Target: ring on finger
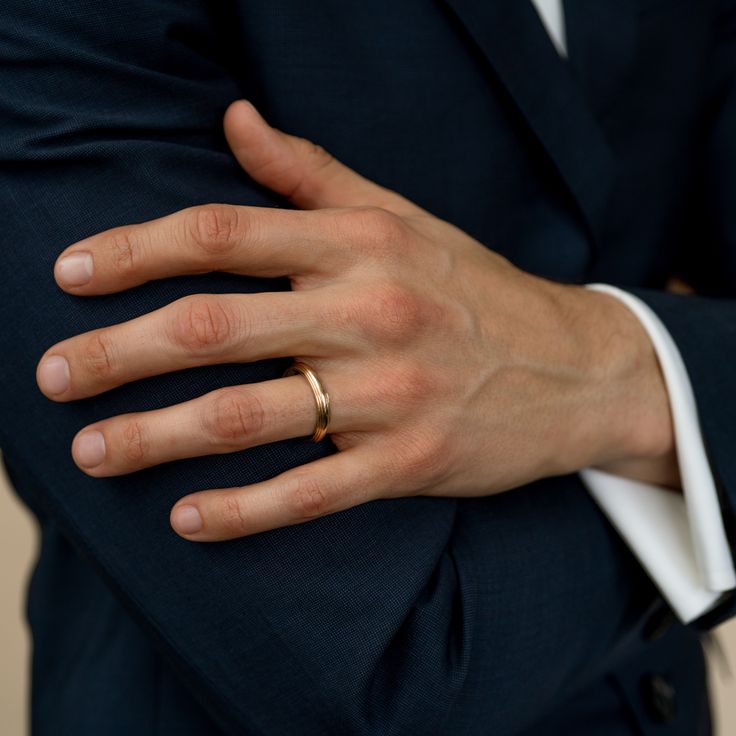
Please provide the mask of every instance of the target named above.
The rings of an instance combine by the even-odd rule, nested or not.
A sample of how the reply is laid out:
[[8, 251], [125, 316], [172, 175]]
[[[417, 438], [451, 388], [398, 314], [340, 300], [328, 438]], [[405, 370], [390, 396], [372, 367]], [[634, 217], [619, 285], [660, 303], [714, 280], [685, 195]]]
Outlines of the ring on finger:
[[288, 376], [300, 374], [306, 379], [313, 393], [317, 410], [317, 416], [312, 437], [313, 442], [318, 442], [327, 435], [331, 417], [331, 411], [329, 395], [325, 389], [316, 371], [307, 364], [298, 360], [284, 372], [284, 376]]

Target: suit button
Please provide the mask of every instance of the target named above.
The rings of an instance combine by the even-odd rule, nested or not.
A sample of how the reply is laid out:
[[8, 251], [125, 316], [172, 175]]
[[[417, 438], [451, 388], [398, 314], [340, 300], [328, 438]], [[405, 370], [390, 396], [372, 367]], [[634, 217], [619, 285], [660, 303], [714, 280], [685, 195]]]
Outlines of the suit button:
[[665, 724], [673, 722], [676, 716], [676, 692], [674, 687], [664, 676], [657, 674], [646, 675], [642, 680], [642, 694], [645, 707], [650, 717], [656, 722]]

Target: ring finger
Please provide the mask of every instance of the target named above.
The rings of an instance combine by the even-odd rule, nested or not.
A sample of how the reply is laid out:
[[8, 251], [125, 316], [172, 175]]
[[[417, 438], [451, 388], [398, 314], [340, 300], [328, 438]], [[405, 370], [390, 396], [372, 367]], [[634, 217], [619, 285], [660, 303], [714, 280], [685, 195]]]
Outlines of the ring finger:
[[[178, 459], [232, 452], [284, 439], [310, 435], [314, 429], [316, 414], [314, 397], [305, 379], [299, 375], [252, 384], [220, 389], [193, 400], [159, 410], [121, 415], [90, 425], [79, 432], [72, 442], [72, 455], [78, 466], [88, 474], [97, 477], [120, 475]], [[328, 372], [327, 381], [334, 410], [329, 430], [335, 432], [371, 428], [375, 422], [370, 411], [361, 408], [357, 397], [349, 397], [341, 390], [339, 380], [331, 378]]]

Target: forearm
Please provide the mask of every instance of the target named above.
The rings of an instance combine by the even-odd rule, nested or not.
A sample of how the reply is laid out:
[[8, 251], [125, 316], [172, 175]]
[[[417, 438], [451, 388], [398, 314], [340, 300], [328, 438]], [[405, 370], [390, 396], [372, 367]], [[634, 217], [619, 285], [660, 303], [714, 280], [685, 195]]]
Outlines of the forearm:
[[[2, 441], [17, 464], [43, 491], [45, 504], [75, 543], [97, 562], [107, 580], [145, 623], [148, 630], [232, 729], [292, 733], [306, 719], [317, 728], [355, 733], [426, 732], [450, 713], [454, 700], [461, 695], [455, 714], [475, 728], [524, 716], [525, 698], [511, 698], [498, 707], [504, 683], [495, 662], [518, 657], [519, 647], [543, 636], [553, 670], [542, 677], [531, 665], [538, 652], [524, 659], [548, 701], [607, 663], [610, 643], [624, 641], [643, 612], [642, 598], [654, 596], [578, 483], [551, 481], [496, 500], [461, 501], [419, 498], [374, 503], [316, 522], [211, 547], [184, 543], [167, 530], [168, 511], [183, 493], [212, 485], [239, 487], [329, 454], [330, 445], [290, 441], [253, 448], [246, 452], [175, 463], [126, 478], [85, 479], [71, 463], [68, 445], [82, 425], [123, 412], [152, 409], [224, 386], [276, 378], [285, 366], [281, 360], [203, 368], [147, 379], [85, 402], [52, 407], [37, 392], [32, 378], [36, 360], [49, 345], [73, 333], [127, 320], [194, 291], [243, 293], [285, 288], [285, 283], [220, 275], [153, 282], [103, 300], [73, 298], [58, 291], [51, 280], [53, 260], [67, 244], [108, 227], [147, 219], [205, 201], [269, 204], [276, 202], [241, 175], [216, 134], [222, 109], [238, 92], [216, 63], [190, 69], [198, 56], [151, 7], [150, 17], [127, 5], [143, 35], [134, 38], [112, 19], [94, 53], [67, 46], [88, 34], [83, 13], [71, 12], [50, 61], [47, 47], [27, 49], [50, 67], [65, 50], [71, 75], [67, 90], [49, 76], [42, 100], [19, 101], [32, 83], [25, 77], [1, 101], [11, 117], [28, 104], [0, 148], [7, 163], [14, 163], [3, 174], [2, 210], [10, 243], [3, 273], [8, 285], [2, 310], [10, 328], [2, 340], [14, 368], [2, 402], [8, 421]], [[547, 620], [545, 603], [565, 593], [579, 603], [580, 620], [596, 622], [582, 632], [566, 614]], [[534, 606], [506, 576], [519, 548], [506, 542], [523, 537], [522, 549], [533, 549], [519, 572], [534, 593]], [[111, 80], [113, 105], [96, 108], [100, 53], [124, 49], [123, 58], [104, 59], [104, 78]], [[162, 48], [182, 54], [149, 72], [152, 27], [160, 29]], [[62, 118], [73, 125], [73, 135], [61, 135], [44, 113], [46, 96], [54, 100]], [[182, 23], [199, 39], [207, 13], [185, 8]], [[42, 6], [23, 4], [35, 23], [54, 25]], [[130, 49], [144, 50], [139, 65], [128, 63]], [[193, 71], [180, 79], [169, 79], [171, 67]], [[74, 74], [79, 57], [96, 62]], [[88, 361], [105, 372], [104, 354]], [[588, 555], [578, 555], [582, 529]], [[119, 251], [123, 262], [129, 256], [124, 240]], [[610, 615], [610, 600], [617, 600], [617, 615]], [[312, 687], [292, 688], [297, 678]], [[548, 548], [533, 545], [546, 535]], [[564, 646], [574, 636], [579, 648]]]
[[[120, 321], [195, 291], [242, 292], [284, 288], [281, 282], [218, 275], [148, 284], [133, 292], [93, 301], [67, 297], [53, 283], [53, 261], [66, 244], [109, 226], [149, 218], [209, 199], [266, 204], [273, 202], [241, 174], [219, 135], [223, 109], [238, 93], [238, 85], [217, 66], [169, 36], [186, 27], [200, 40], [210, 26], [207, 10], [186, 5], [173, 9], [130, 3], [96, 9], [106, 17], [105, 27], [91, 28], [83, 6], [61, 14], [41, 3], [17, 3], [12, 45], [0, 45], [4, 76], [0, 105], [6, 124], [0, 145], [0, 207], [4, 223], [2, 351], [5, 359], [2, 444], [13, 463], [43, 495], [43, 506], [91, 559], [208, 704], [234, 731], [294, 733], [292, 725], [307, 715], [330, 731], [340, 719], [359, 729], [353, 688], [365, 689], [372, 673], [403, 659], [402, 650], [424, 652], [423, 678], [434, 685], [432, 699], [415, 701], [415, 691], [395, 692], [385, 717], [421, 725], [431, 712], [442, 712], [459, 683], [454, 667], [438, 655], [446, 645], [445, 633], [460, 625], [447, 602], [463, 599], [453, 575], [444, 576], [437, 592], [438, 615], [431, 624], [419, 621], [406, 636], [398, 634], [441, 559], [445, 557], [456, 502], [418, 500], [372, 506], [293, 531], [206, 549], [183, 543], [168, 529], [168, 511], [180, 496], [217, 478], [223, 485], [241, 485], [330, 453], [330, 446], [289, 441], [244, 453], [173, 465], [127, 478], [99, 482], [85, 478], [72, 464], [68, 449], [74, 433], [85, 423], [124, 410], [153, 408], [224, 386], [279, 376], [284, 367], [280, 361], [224, 366], [166, 376], [127, 387], [94, 402], [54, 409], [38, 392], [34, 378], [35, 362], [48, 345], [78, 329]], [[356, 657], [352, 630], [368, 613], [381, 619], [380, 627], [367, 624], [360, 641], [370, 638], [366, 659]], [[319, 683], [310, 691], [278, 685], [301, 676]], [[422, 558], [403, 568], [399, 561], [421, 546]], [[324, 650], [337, 652], [324, 678]], [[359, 570], [341, 568], [338, 560], [354, 560]], [[170, 68], [190, 70], [181, 77], [171, 76]], [[53, 38], [36, 47], [34, 38]], [[358, 658], [367, 670], [355, 672]]]

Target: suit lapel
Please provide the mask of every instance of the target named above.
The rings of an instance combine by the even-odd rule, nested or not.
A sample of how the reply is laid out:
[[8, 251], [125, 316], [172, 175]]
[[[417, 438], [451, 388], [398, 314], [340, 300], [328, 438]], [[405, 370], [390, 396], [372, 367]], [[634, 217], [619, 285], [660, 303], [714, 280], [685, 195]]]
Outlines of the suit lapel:
[[[569, 64], [558, 55], [530, 0], [441, 0], [450, 7], [489, 63], [555, 165], [578, 205], [594, 240], [601, 230], [609, 193], [613, 182], [615, 164], [612, 152], [584, 92], [606, 76], [606, 68], [593, 72], [595, 44], [583, 37], [598, 20], [581, 20], [589, 1], [599, 9], [596, 18], [611, 18], [619, 6], [627, 6], [635, 0], [576, 0], [572, 4], [573, 55], [578, 48], [586, 61], [576, 66], [584, 71], [585, 87], [581, 86]], [[615, 44], [607, 44], [610, 56], [615, 56]], [[606, 28], [596, 27], [596, 35], [605, 35]], [[602, 100], [606, 92], [595, 92], [595, 99]], [[621, 20], [618, 26], [625, 26], [627, 21]], [[617, 66], [621, 70], [626, 66], [623, 62]]]

